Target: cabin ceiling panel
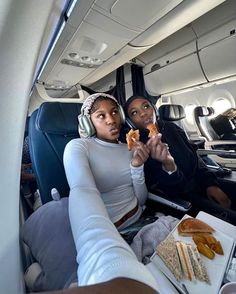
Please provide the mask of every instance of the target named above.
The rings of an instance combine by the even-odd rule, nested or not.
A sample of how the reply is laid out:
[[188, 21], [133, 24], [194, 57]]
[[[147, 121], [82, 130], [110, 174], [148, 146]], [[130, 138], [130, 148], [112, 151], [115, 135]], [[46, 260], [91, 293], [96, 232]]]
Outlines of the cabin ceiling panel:
[[42, 62], [47, 50], [48, 45], [52, 38], [55, 31], [62, 12], [63, 11], [64, 11], [70, 1], [71, 0], [57, 0], [53, 2], [54, 8], [52, 9], [54, 12], [55, 13], [51, 14], [49, 19], [48, 20], [48, 24], [47, 24], [44, 36], [42, 40], [42, 42], [40, 50], [38, 59], [35, 73], [37, 73], [38, 70]]
[[86, 85], [90, 85], [94, 83], [107, 75], [107, 74], [112, 72], [129, 61], [130, 60], [146, 50], [146, 48], [133, 48], [128, 45], [123, 48], [116, 54], [109, 59], [98, 68], [96, 69], [86, 77], [80, 81], [81, 84]]
[[[124, 34], [122, 37], [121, 28], [112, 29], [110, 28], [106, 30], [101, 29], [97, 26], [87, 23], [83, 23], [76, 35], [72, 39], [64, 52], [65, 57], [71, 52], [77, 52], [81, 56], [86, 55], [90, 57], [95, 57], [100, 59], [103, 61], [107, 60], [110, 56], [114, 55], [119, 49], [127, 44], [128, 37]], [[110, 23], [107, 23], [107, 27], [110, 27], [114, 24]]]
[[165, 15], [180, 3], [184, 0], [181, 0], [129, 0], [97, 0], [94, 8], [103, 9], [104, 13], [105, 13], [120, 23], [135, 30], [140, 32], [146, 29]]
[[157, 94], [163, 94], [182, 89], [190, 87], [194, 84], [201, 84], [207, 82], [201, 70], [197, 55], [198, 54], [191, 54], [191, 55], [181, 59], [160, 69], [146, 75], [145, 76], [145, 84], [147, 89], [150, 93]]
[[73, 36], [87, 14], [91, 9], [92, 5], [95, 0], [81, 0], [79, 1], [78, 1], [73, 10], [61, 33], [60, 37], [59, 37], [55, 46], [40, 77], [39, 78], [40, 81], [44, 82], [47, 77], [50, 73], [55, 65], [56, 64], [63, 53], [69, 41]]
[[56, 87], [54, 88], [59, 88], [63, 87], [68, 88], [76, 84], [78, 80], [93, 70], [85, 68], [84, 68], [67, 65], [62, 64], [58, 64], [45, 80], [44, 83], [48, 85], [53, 85]]
[[[40, 79], [41, 82], [58, 79], [58, 72], [60, 72], [66, 67], [62, 67], [61, 63], [66, 60], [68, 65], [67, 64], [66, 71], [67, 81], [77, 83], [89, 73], [102, 64], [128, 43], [130, 39], [134, 38], [137, 34], [137, 33], [124, 27], [119, 24], [95, 11], [91, 11], [86, 20], [81, 23], [77, 31], [73, 34], [74, 28], [67, 24], [67, 32], [70, 37], [69, 40], [63, 38], [61, 41], [65, 45], [55, 48], [54, 52], [58, 53], [54, 55], [53, 62], [51, 58], [51, 67], [47, 66], [47, 71], [44, 72]], [[83, 65], [87, 65], [87, 70], [83, 70]], [[78, 64], [78, 68], [76, 70], [74, 64]], [[70, 57], [73, 53], [75, 57]]]

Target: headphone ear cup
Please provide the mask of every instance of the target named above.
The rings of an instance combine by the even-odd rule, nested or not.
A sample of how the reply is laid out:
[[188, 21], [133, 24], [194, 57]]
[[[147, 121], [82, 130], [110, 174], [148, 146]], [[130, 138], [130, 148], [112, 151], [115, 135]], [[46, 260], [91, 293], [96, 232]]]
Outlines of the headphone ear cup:
[[96, 133], [96, 131], [92, 122], [90, 118], [89, 117], [84, 115], [80, 115], [79, 118], [79, 122], [86, 133], [88, 137], [91, 137], [95, 135]]
[[126, 120], [126, 118], [124, 110], [122, 106], [120, 105], [118, 105], [118, 108], [121, 119], [121, 124], [124, 124]]

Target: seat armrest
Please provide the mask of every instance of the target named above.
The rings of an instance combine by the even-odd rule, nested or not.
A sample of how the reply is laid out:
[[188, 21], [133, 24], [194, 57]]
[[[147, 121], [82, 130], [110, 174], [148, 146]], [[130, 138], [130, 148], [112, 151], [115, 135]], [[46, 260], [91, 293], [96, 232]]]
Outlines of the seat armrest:
[[218, 149], [220, 150], [216, 149], [198, 149], [197, 151], [198, 155], [216, 155], [221, 157], [226, 158], [236, 159], [236, 151], [234, 150], [224, 150]]
[[211, 146], [220, 145], [235, 145], [236, 147], [236, 140], [216, 140], [212, 141], [206, 141], [205, 143], [205, 147], [206, 149], [210, 149], [213, 147]]
[[154, 192], [149, 192], [148, 195], [148, 199], [152, 200], [159, 203], [164, 204], [171, 207], [184, 212], [188, 211], [192, 206], [190, 202], [180, 199], [174, 198], [168, 197], [170, 196], [163, 195], [157, 194], [159, 195], [152, 193]]

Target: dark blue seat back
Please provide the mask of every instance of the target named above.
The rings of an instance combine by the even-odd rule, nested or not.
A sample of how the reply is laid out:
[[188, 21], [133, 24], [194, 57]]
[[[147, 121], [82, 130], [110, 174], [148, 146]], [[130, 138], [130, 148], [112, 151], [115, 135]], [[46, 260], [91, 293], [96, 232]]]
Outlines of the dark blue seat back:
[[211, 118], [211, 117], [214, 113], [214, 109], [212, 107], [200, 106], [199, 106], [194, 109], [194, 117], [198, 128], [199, 134], [200, 135], [206, 138], [207, 142], [208, 141], [220, 140], [220, 138], [216, 132], [214, 130], [210, 122]]
[[52, 200], [51, 193], [52, 188], [56, 188], [58, 191], [61, 197], [67, 197], [69, 194], [69, 187], [67, 182], [63, 164], [63, 155], [66, 144], [72, 139], [79, 137], [78, 128], [78, 122], [77, 118], [82, 104], [76, 103], [44, 102], [31, 116], [29, 124], [30, 151], [31, 155], [32, 165], [36, 178], [41, 198], [43, 204], [51, 200]]
[[185, 112], [183, 106], [179, 105], [169, 104], [164, 104], [160, 106], [158, 110], [159, 114], [159, 118], [162, 120], [165, 120], [174, 122], [179, 121], [185, 118], [186, 117]]

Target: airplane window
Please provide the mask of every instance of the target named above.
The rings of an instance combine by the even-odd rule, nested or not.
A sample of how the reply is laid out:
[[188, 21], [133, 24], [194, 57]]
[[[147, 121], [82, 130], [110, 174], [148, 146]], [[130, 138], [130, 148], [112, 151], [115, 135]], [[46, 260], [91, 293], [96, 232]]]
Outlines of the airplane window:
[[215, 112], [215, 116], [219, 114], [232, 107], [232, 106], [229, 100], [225, 98], [221, 97], [223, 98], [219, 98], [212, 103], [212, 107], [213, 107]]
[[194, 125], [194, 116], [193, 111], [196, 106], [197, 108], [197, 105], [193, 104], [189, 104], [185, 106], [186, 119], [189, 124]]

